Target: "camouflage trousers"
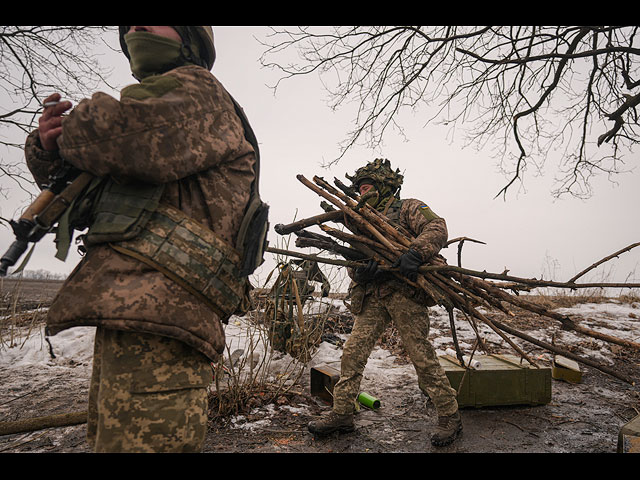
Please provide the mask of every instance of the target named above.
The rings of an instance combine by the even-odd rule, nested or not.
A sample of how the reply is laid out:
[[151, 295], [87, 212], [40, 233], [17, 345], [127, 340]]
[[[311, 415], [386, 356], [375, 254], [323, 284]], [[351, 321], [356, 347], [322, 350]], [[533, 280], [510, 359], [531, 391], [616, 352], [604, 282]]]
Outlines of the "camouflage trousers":
[[451, 387], [447, 377], [439, 362], [435, 351], [428, 339], [429, 325], [428, 308], [415, 302], [398, 292], [394, 292], [382, 298], [374, 294], [365, 296], [360, 312], [355, 315], [354, 327], [344, 347], [341, 363], [341, 371], [340, 378], [333, 390], [333, 410], [339, 414], [353, 413], [364, 369], [375, 344], [391, 321], [396, 327], [417, 374], [419, 387], [433, 402], [439, 416], [450, 415], [457, 411], [456, 391]]
[[208, 397], [206, 388], [212, 380], [210, 361], [202, 354], [179, 341], [170, 338], [155, 335], [121, 331], [98, 327], [96, 333], [92, 375], [89, 393], [87, 439], [94, 452], [154, 453], [159, 452], [201, 452], [207, 428]]

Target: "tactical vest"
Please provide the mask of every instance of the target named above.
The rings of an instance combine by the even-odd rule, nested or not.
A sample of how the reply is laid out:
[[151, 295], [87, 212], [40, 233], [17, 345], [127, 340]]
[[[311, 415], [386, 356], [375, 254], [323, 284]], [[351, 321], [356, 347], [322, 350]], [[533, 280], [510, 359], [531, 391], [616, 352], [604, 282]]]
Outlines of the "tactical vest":
[[262, 201], [259, 194], [259, 174], [260, 158], [257, 140], [242, 108], [232, 99], [238, 115], [242, 121], [246, 138], [253, 146], [256, 158], [255, 169], [255, 178], [252, 184], [250, 199], [245, 209], [235, 245], [230, 245], [215, 233], [177, 209], [160, 203], [164, 185], [153, 185], [137, 182], [120, 185], [109, 179], [97, 179], [89, 188], [84, 198], [79, 201], [68, 223], [72, 228], [83, 229], [85, 218], [90, 218], [88, 231], [82, 238], [87, 247], [106, 243], [119, 252], [137, 259], [153, 267], [202, 300], [225, 322], [233, 314], [243, 315], [250, 307], [248, 294], [251, 287], [247, 277], [262, 263], [267, 241], [269, 206]]
[[386, 209], [386, 202], [383, 202], [384, 206], [383, 211], [386, 210], [385, 214], [389, 221], [395, 224], [398, 224], [400, 217], [400, 213], [403, 203], [402, 199], [395, 198], [392, 202], [390, 206]]

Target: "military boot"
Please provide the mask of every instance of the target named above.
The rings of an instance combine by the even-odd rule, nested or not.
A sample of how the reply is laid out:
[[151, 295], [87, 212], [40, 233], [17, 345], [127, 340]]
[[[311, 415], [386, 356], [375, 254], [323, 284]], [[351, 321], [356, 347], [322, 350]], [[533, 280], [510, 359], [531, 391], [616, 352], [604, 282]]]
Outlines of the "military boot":
[[340, 432], [351, 432], [355, 429], [354, 420], [354, 414], [338, 414], [332, 411], [329, 414], [318, 420], [310, 422], [308, 425], [308, 429], [311, 433], [319, 435], [327, 435], [337, 431]]
[[432, 446], [444, 446], [448, 445], [454, 441], [462, 431], [462, 424], [460, 415], [457, 410], [454, 414], [447, 416], [438, 416], [438, 424], [435, 432], [431, 439]]

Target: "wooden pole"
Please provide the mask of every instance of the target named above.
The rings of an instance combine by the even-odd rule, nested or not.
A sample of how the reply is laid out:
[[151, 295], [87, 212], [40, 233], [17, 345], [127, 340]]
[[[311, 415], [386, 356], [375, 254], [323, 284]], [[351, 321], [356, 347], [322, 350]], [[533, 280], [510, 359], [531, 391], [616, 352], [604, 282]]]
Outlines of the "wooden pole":
[[87, 422], [87, 411], [75, 412], [25, 419], [8, 422], [0, 422], [0, 436], [18, 433], [40, 430], [54, 427], [56, 428], [81, 424]]

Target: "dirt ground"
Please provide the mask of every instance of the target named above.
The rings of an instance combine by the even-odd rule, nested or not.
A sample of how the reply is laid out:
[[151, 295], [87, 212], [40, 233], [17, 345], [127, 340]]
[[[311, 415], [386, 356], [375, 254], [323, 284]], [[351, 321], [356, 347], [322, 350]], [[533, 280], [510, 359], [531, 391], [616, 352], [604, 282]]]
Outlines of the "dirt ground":
[[[311, 419], [329, 410], [329, 405], [309, 393], [309, 373], [303, 376], [296, 391], [272, 404], [244, 413], [247, 428], [237, 428], [230, 419], [211, 418], [203, 453], [538, 453], [612, 453], [616, 451], [618, 434], [622, 426], [640, 413], [640, 394], [637, 385], [631, 385], [582, 364], [582, 383], [575, 384], [552, 379], [552, 400], [546, 405], [485, 408], [466, 408], [461, 411], [464, 429], [461, 437], [449, 447], [433, 448], [429, 440], [434, 430], [436, 419], [434, 407], [418, 389], [414, 378], [377, 387], [377, 396], [382, 399], [382, 408], [375, 411], [363, 409], [356, 415], [356, 429], [353, 433], [316, 438], [307, 431], [306, 425]], [[0, 423], [47, 415], [86, 410], [90, 365], [79, 364], [59, 375], [43, 377], [36, 368], [23, 368], [19, 374], [0, 371], [0, 385], [6, 385], [11, 374], [12, 390], [0, 388]], [[0, 436], [0, 453], [81, 453], [90, 452], [85, 440], [86, 424]], [[640, 380], [640, 354], [621, 347], [615, 357], [615, 369]], [[520, 315], [518, 327], [524, 331], [535, 326]], [[401, 347], [389, 340], [388, 346], [403, 362]], [[47, 298], [41, 287], [32, 291]], [[363, 390], [368, 388], [365, 376]]]

